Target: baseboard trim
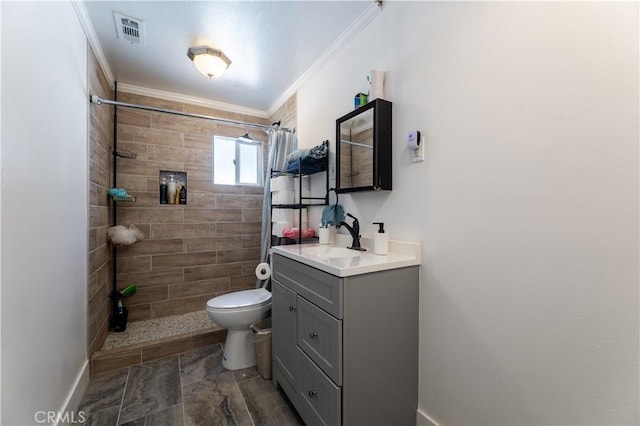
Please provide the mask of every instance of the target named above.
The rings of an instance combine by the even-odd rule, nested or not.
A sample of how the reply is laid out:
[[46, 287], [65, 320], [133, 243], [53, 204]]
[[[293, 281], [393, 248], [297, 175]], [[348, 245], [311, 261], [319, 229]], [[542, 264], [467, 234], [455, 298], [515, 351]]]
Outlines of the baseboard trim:
[[88, 386], [90, 378], [90, 364], [88, 360], [85, 360], [84, 364], [76, 379], [71, 391], [69, 393], [59, 412], [63, 420], [55, 423], [54, 426], [58, 426], [78, 424], [79, 416], [77, 410], [80, 404], [82, 398]]
[[434, 420], [430, 418], [428, 414], [427, 414], [423, 411], [419, 409], [417, 410], [416, 425], [419, 426], [439, 426]]

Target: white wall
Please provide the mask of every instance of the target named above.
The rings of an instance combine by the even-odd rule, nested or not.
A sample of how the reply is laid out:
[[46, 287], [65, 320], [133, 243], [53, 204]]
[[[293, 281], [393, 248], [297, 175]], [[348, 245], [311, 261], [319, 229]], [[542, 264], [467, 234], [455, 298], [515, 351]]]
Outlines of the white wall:
[[[351, 110], [353, 94], [366, 88], [364, 77], [371, 68], [387, 71], [386, 98], [394, 102], [394, 190], [389, 193], [371, 193], [340, 197], [341, 203], [364, 223], [384, 221], [392, 239], [423, 240], [424, 252], [421, 281], [419, 421], [428, 416], [439, 424], [480, 425], [638, 424], [638, 311], [639, 254], [638, 245], [638, 116], [638, 3], [530, 3], [386, 2], [382, 13], [298, 92], [298, 129], [301, 146], [311, 146], [324, 139], [335, 140], [335, 119]], [[413, 128], [426, 135], [426, 162], [411, 165], [404, 135]]]
[[86, 360], [87, 196], [87, 130], [88, 104], [86, 59], [87, 55], [86, 39], [70, 2], [2, 2], [2, 198], [1, 202], [2, 236], [2, 424], [35, 424], [34, 415], [37, 411], [57, 411], [65, 409], [80, 377], [85, 374]]

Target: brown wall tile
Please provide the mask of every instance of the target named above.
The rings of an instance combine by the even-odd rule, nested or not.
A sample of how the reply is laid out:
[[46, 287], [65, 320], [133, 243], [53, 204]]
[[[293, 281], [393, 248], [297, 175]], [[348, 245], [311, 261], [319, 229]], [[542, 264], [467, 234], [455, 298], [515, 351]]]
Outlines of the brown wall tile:
[[154, 271], [162, 269], [166, 269], [214, 264], [216, 263], [216, 251], [207, 251], [209, 252], [187, 253], [164, 255], [154, 255], [152, 258], [152, 270]]
[[214, 278], [223, 277], [229, 277], [233, 275], [240, 275], [242, 272], [242, 266], [239, 264], [228, 264], [224, 265], [213, 265], [200, 267], [184, 268], [184, 283], [198, 281]]
[[236, 249], [241, 248], [242, 242], [241, 237], [237, 236], [231, 237], [204, 238], [186, 239], [185, 242], [185, 252], [193, 252], [210, 251]]
[[172, 299], [206, 294], [219, 293], [223, 293], [229, 291], [230, 287], [230, 279], [226, 276], [221, 278], [217, 278], [201, 281], [185, 283], [185, 284], [173, 286], [169, 286], [169, 298]]
[[126, 298], [125, 302], [127, 306], [132, 305], [139, 304], [148, 303], [161, 300], [166, 300], [168, 297], [168, 286], [151, 286], [147, 287], [142, 287], [138, 288], [135, 294]]
[[150, 238], [155, 239], [163, 239], [183, 237], [184, 238], [215, 237], [216, 233], [216, 227], [215, 223], [187, 223], [183, 224], [152, 224], [151, 229]]
[[146, 128], [122, 125], [120, 122], [118, 125], [118, 141], [127, 142], [132, 142], [158, 145], [182, 147], [184, 143], [181, 133]]
[[124, 287], [130, 284], [135, 284], [139, 287], [165, 285], [174, 285], [183, 283], [183, 268], [177, 268], [179, 269], [156, 271], [142, 273], [122, 274], [118, 274], [117, 279], [117, 283], [118, 287]]
[[117, 272], [120, 274], [136, 273], [147, 272], [151, 272], [151, 256], [122, 256], [117, 258]]
[[162, 253], [183, 253], [183, 239], [172, 239], [170, 240], [143, 240], [128, 246], [122, 247], [118, 249], [118, 256], [143, 255], [152, 255]]
[[228, 250], [222, 251], [218, 251], [217, 260], [218, 258], [218, 264], [220, 264], [257, 259], [258, 259], [260, 255], [260, 250], [257, 248], [249, 248], [251, 249]]
[[253, 275], [249, 275], [237, 276], [231, 277], [230, 284], [231, 289], [234, 290], [242, 288], [254, 288], [256, 284], [257, 279], [254, 273]]
[[199, 310], [202, 310], [206, 308], [206, 302], [217, 295], [217, 293], [212, 293], [203, 295], [177, 299], [173, 299], [165, 301], [155, 302], [151, 304], [151, 314], [152, 318], [182, 314]]
[[216, 196], [216, 204], [217, 208], [224, 209], [234, 208], [249, 209], [261, 209], [263, 202], [263, 195], [246, 195], [224, 194], [220, 194]]
[[215, 210], [209, 209], [185, 209], [184, 214], [184, 218], [185, 222], [227, 222], [238, 223], [242, 218], [242, 213], [240, 209], [219, 209]]
[[142, 358], [143, 362], [168, 356], [173, 355], [195, 349], [200, 347], [223, 342], [226, 337], [226, 330], [222, 329], [218, 329], [211, 332], [201, 334], [194, 336], [190, 336], [182, 338], [169, 342], [165, 342], [142, 349]]
[[155, 224], [156, 223], [182, 223], [184, 216], [184, 209], [176, 206], [163, 206], [156, 208], [147, 208], [129, 207], [118, 210], [118, 223], [122, 224], [139, 223]]
[[218, 235], [225, 235], [230, 234], [230, 235], [253, 234], [261, 234], [262, 222], [225, 222], [223, 223], [219, 223], [217, 230]]
[[140, 363], [142, 361], [141, 350], [139, 349], [133, 349], [135, 350], [121, 351], [103, 356], [97, 356], [93, 358], [92, 362], [91, 375], [97, 375], [105, 372], [112, 371], [123, 368]]

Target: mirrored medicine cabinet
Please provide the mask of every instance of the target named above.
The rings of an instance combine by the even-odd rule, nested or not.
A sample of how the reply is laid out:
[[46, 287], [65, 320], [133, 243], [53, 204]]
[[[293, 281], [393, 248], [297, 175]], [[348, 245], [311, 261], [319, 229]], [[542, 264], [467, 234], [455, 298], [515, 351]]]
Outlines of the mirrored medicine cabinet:
[[392, 103], [382, 99], [376, 99], [336, 120], [336, 190], [340, 193], [367, 191], [392, 190]]

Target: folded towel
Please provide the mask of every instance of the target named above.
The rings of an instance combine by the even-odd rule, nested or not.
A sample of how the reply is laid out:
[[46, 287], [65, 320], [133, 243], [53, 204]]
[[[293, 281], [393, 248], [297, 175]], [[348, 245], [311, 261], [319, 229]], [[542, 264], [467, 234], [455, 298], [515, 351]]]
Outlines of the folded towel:
[[120, 188], [112, 188], [108, 190], [108, 194], [115, 197], [121, 197], [125, 198], [128, 197], [128, 194], [124, 189]]
[[310, 149], [298, 149], [292, 152], [285, 157], [285, 162], [289, 163], [302, 158], [309, 157], [315, 159], [321, 159], [326, 157], [328, 152], [328, 143], [323, 143]]
[[313, 173], [321, 171], [326, 170], [326, 161], [322, 159], [315, 159], [311, 157], [304, 157], [304, 158], [296, 160], [289, 162], [287, 166], [286, 171], [291, 173], [295, 173], [299, 172], [305, 174]]
[[308, 156], [310, 151], [310, 149], [297, 149], [290, 153], [285, 157], [285, 161], [288, 163], [295, 161]]
[[321, 159], [327, 156], [328, 150], [328, 144], [323, 143], [310, 149], [308, 156], [309, 156], [316, 159]]

